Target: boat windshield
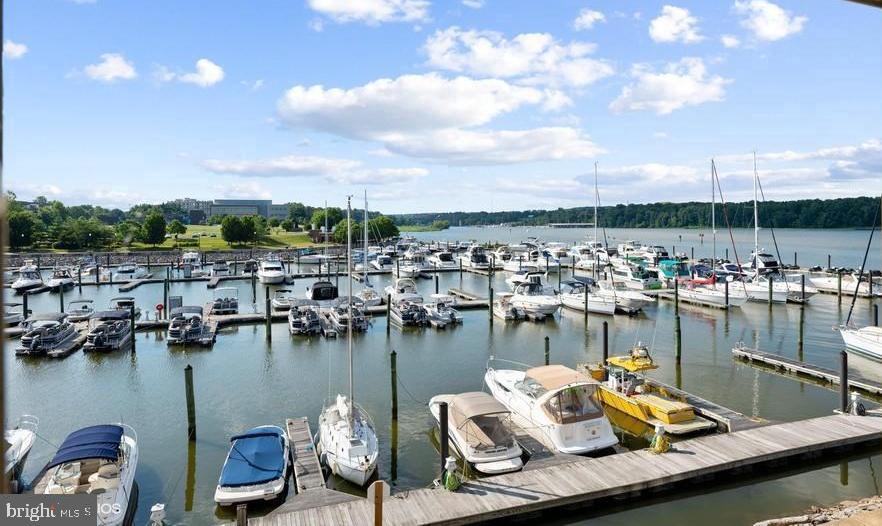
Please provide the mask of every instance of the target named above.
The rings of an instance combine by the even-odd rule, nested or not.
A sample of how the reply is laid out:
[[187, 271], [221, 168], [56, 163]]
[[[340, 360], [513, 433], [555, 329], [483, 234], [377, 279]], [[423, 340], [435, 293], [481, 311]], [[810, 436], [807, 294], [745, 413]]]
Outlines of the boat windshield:
[[443, 252], [439, 254], [438, 255], [438, 260], [442, 262], [452, 262], [453, 260], [452, 254], [448, 252]]
[[544, 412], [555, 422], [559, 424], [566, 424], [599, 418], [603, 414], [594, 396], [595, 388], [591, 385], [578, 385], [563, 389], [551, 397], [543, 406]]
[[472, 418], [463, 423], [460, 429], [466, 440], [471, 446], [478, 450], [494, 449], [500, 446], [510, 447], [514, 446], [514, 436], [509, 432], [504, 423], [509, 416], [505, 414], [491, 414], [489, 415], [480, 415]]
[[544, 289], [540, 283], [532, 282], [524, 282], [519, 288], [519, 293], [524, 295], [531, 296], [542, 296], [546, 295]]

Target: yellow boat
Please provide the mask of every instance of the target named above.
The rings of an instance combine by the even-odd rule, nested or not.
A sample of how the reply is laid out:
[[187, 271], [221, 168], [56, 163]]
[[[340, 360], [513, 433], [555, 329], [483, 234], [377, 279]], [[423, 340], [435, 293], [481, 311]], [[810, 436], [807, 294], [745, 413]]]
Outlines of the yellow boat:
[[600, 388], [597, 392], [603, 404], [653, 426], [662, 425], [666, 433], [676, 435], [685, 435], [713, 429], [717, 426], [714, 422], [695, 414], [693, 407], [684, 400], [670, 393], [666, 389], [647, 380], [644, 373], [657, 368], [645, 346], [638, 344], [629, 355], [608, 358], [605, 366], [601, 364], [595, 367], [585, 366], [589, 373], [601, 382]]

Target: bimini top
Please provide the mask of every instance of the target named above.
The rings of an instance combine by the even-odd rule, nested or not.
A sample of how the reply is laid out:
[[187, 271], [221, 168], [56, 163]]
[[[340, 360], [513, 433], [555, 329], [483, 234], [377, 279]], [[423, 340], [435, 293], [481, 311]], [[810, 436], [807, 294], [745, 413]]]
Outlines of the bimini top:
[[275, 480], [283, 475], [287, 459], [284, 454], [284, 431], [276, 426], [260, 426], [252, 429], [244, 434], [235, 436], [231, 438], [232, 445], [222, 470], [219, 481], [219, 486], [232, 487], [239, 487], [260, 484]]
[[562, 365], [549, 365], [531, 368], [526, 371], [526, 376], [533, 379], [538, 383], [547, 391], [553, 391], [570, 384], [579, 383], [594, 383], [589, 377], [577, 371]]
[[90, 317], [91, 319], [110, 320], [125, 320], [129, 319], [131, 315], [129, 311], [125, 310], [110, 310], [108, 311], [98, 311], [93, 313]]
[[478, 416], [498, 414], [510, 414], [509, 410], [492, 396], [484, 392], [469, 392], [452, 396], [449, 402], [451, 418], [458, 428], [465, 424], [469, 420]]
[[56, 321], [60, 323], [67, 317], [67, 313], [45, 313], [31, 316], [27, 321], [31, 322], [40, 321]]
[[119, 458], [120, 441], [123, 434], [123, 427], [116, 425], [97, 425], [80, 429], [68, 435], [53, 458], [47, 466], [47, 469], [55, 466], [74, 461], [85, 459], [99, 458], [115, 460]]
[[172, 309], [170, 314], [172, 318], [177, 315], [192, 314], [197, 314], [202, 316], [203, 312], [203, 308], [200, 306], [183, 306]]

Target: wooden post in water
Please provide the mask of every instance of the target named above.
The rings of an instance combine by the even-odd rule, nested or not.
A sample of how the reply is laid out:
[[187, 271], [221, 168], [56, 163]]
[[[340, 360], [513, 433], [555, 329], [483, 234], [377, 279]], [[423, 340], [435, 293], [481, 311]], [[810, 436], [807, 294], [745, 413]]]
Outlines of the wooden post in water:
[[848, 407], [848, 359], [846, 351], [842, 350], [840, 353], [840, 409], [842, 413], [847, 413]]
[[82, 268], [78, 266], [77, 273], [77, 277], [78, 283], [79, 293], [82, 294]]
[[59, 289], [59, 312], [63, 313], [65, 312], [64, 305], [64, 286], [60, 284]]
[[841, 301], [842, 293], [842, 274], [841, 270], [837, 270], [837, 292], [839, 300]]
[[272, 340], [272, 329], [271, 325], [272, 319], [272, 310], [270, 296], [270, 290], [268, 284], [265, 288], [265, 313], [266, 335], [266, 341], [269, 342]]
[[22, 295], [23, 318], [26, 320], [29, 318], [29, 304], [28, 299], [29, 295], [28, 291], [24, 291]]
[[806, 278], [804, 273], [801, 276], [801, 299], [803, 306], [805, 302], [805, 282]]
[[247, 526], [248, 521], [247, 516], [247, 504], [243, 503], [237, 505], [236, 510], [236, 526]]
[[549, 336], [545, 336], [544, 339], [544, 356], [545, 364], [546, 366], [550, 364], [550, 343]]
[[251, 275], [250, 280], [251, 278], [252, 298], [252, 303], [256, 303], [256, 280], [255, 271], [253, 267], [252, 267], [251, 271]]
[[460, 257], [459, 262], [459, 269], [460, 281], [462, 281], [463, 273], [462, 259]]
[[130, 319], [131, 341], [131, 351], [135, 353], [136, 347], [136, 335], [135, 308], [134, 303], [130, 308]]
[[768, 277], [768, 299], [770, 307], [772, 306], [773, 302], [773, 281], [774, 279], [771, 273]]
[[150, 255], [149, 252], [146, 257], [147, 261], [146, 262], [147, 270], [148, 272], [151, 270], [151, 266]]
[[400, 258], [396, 258], [396, 276], [399, 277], [400, 277]]
[[449, 444], [448, 423], [448, 406], [447, 402], [439, 402], [439, 409], [440, 437], [439, 441], [440, 449], [440, 464], [442, 477], [445, 470], [445, 464], [448, 453]]
[[874, 304], [874, 326], [879, 326], [879, 306], [878, 304]]
[[675, 275], [674, 284], [675, 282], [674, 293], [674, 297], [675, 315], [679, 316], [679, 281]]
[[492, 327], [494, 320], [493, 306], [494, 302], [494, 291], [492, 286], [489, 290], [488, 305], [488, 313], [490, 326]]
[[796, 251], [794, 251], [794, 267], [797, 267], [798, 265], [798, 252]]
[[390, 354], [391, 376], [392, 411], [392, 421], [398, 421], [398, 393], [397, 370], [397, 352], [393, 349]]
[[587, 332], [588, 322], [588, 290], [586, 284], [585, 288], [583, 302], [583, 321], [586, 333]]
[[798, 346], [798, 360], [803, 362], [804, 340], [805, 314], [804, 303], [800, 309], [799, 331]]
[[602, 356], [603, 376], [604, 381], [606, 381], [608, 377], [608, 372], [606, 368], [607, 362], [609, 355], [609, 349], [608, 345], [609, 341], [608, 336], [608, 321], [603, 321], [602, 340]]
[[676, 363], [680, 364], [681, 360], [681, 351], [682, 347], [681, 336], [681, 322], [679, 314], [676, 314], [674, 320], [675, 326], [674, 330], [675, 334], [675, 341]]
[[195, 401], [193, 385], [193, 368], [189, 363], [185, 368], [185, 378], [186, 400], [188, 427], [188, 436], [191, 441], [195, 440], [196, 434]]
[[435, 294], [439, 294], [439, 276], [437, 272], [437, 267], [434, 276]]
[[726, 280], [724, 280], [724, 288], [725, 304], [727, 310], [729, 307], [729, 282], [726, 278]]
[[729, 250], [727, 247], [725, 250], [725, 257], [728, 261], [729, 257]]
[[828, 269], [832, 268], [831, 261], [831, 256], [829, 253], [827, 256], [827, 269]]
[[391, 294], [387, 294], [386, 299], [386, 320], [387, 318], [386, 333], [387, 337], [391, 336], [390, 335], [391, 327]]

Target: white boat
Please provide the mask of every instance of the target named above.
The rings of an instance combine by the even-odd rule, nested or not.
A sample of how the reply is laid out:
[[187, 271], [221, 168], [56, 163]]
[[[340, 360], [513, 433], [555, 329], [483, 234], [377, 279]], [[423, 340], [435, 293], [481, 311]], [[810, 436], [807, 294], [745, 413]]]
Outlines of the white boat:
[[514, 255], [507, 261], [502, 264], [502, 269], [507, 272], [539, 272], [539, 267], [535, 263], [531, 262], [526, 254], [517, 254], [519, 255]]
[[591, 291], [585, 282], [574, 280], [568, 280], [561, 283], [560, 303], [565, 307], [583, 312], [586, 311], [591, 313], [607, 315], [614, 315], [616, 308], [616, 299], [613, 297], [602, 296]]
[[406, 256], [401, 260], [399, 262], [396, 268], [396, 275], [400, 278], [417, 278], [425, 270], [429, 269], [430, 266], [424, 253], [420, 252], [415, 252]]
[[213, 298], [210, 307], [209, 315], [227, 315], [238, 314], [239, 310], [238, 289], [234, 287], [224, 287], [214, 289]]
[[387, 296], [391, 296], [392, 303], [396, 304], [403, 300], [421, 303], [424, 298], [418, 293], [415, 281], [410, 278], [397, 278], [392, 285], [385, 287], [384, 291]]
[[202, 259], [200, 253], [191, 251], [189, 252], [184, 252], [181, 257], [181, 265], [190, 265], [194, 269], [201, 267], [202, 263]]
[[513, 294], [504, 292], [496, 294], [493, 306], [493, 315], [507, 321], [526, 319], [527, 316], [525, 311], [521, 308], [515, 307], [511, 305], [511, 299]]
[[629, 289], [625, 284], [606, 281], [596, 282], [595, 294], [602, 297], [611, 298], [615, 301], [616, 309], [627, 314], [633, 314], [654, 303], [655, 299], [636, 290]]
[[213, 262], [211, 272], [211, 277], [221, 277], [230, 275], [230, 268], [228, 262], [221, 260]]
[[533, 282], [528, 282], [517, 285], [513, 291], [510, 302], [513, 307], [522, 309], [528, 314], [540, 315], [545, 316], [552, 315], [558, 311], [561, 305], [560, 300], [557, 296], [550, 294], [542, 284]]
[[257, 273], [258, 280], [264, 284], [275, 284], [284, 283], [286, 276], [281, 260], [277, 257], [269, 253], [265, 258], [260, 261]]
[[374, 260], [370, 261], [370, 265], [377, 270], [382, 271], [388, 271], [394, 269], [394, 263], [392, 257], [386, 254], [378, 254]]
[[25, 319], [23, 311], [23, 303], [14, 303], [4, 302], [3, 323], [4, 327], [10, 327], [19, 326]]
[[16, 293], [22, 293], [37, 288], [42, 287], [44, 284], [41, 273], [33, 263], [27, 260], [19, 270], [17, 279], [11, 285], [12, 290]]
[[452, 253], [446, 250], [435, 253], [428, 258], [428, 263], [431, 268], [442, 269], [450, 269], [458, 267], [458, 263], [454, 258]]
[[94, 313], [89, 320], [88, 331], [83, 348], [83, 352], [109, 352], [121, 350], [129, 346], [133, 337], [131, 314], [120, 310], [108, 310]]
[[364, 287], [355, 295], [356, 302], [360, 303], [365, 307], [372, 307], [382, 305], [382, 298], [380, 295], [369, 282], [366, 282]]
[[[349, 367], [349, 395], [338, 394], [333, 402], [328, 403], [323, 409], [319, 418], [319, 437], [318, 446], [321, 460], [333, 473], [358, 486], [364, 486], [377, 470], [378, 452], [378, 442], [374, 425], [367, 412], [354, 402], [353, 361], [353, 326], [352, 301], [349, 306], [347, 338]], [[348, 297], [352, 298], [352, 279], [351, 266], [347, 260], [349, 272], [349, 284]], [[347, 257], [351, 259], [351, 228], [347, 240]], [[347, 224], [351, 215], [351, 205], [347, 203]]]
[[549, 242], [545, 244], [545, 250], [558, 262], [559, 266], [570, 266], [574, 263], [575, 259], [569, 250], [567, 244], [560, 242]]
[[309, 287], [308, 286], [304, 298], [317, 302], [321, 308], [329, 308], [339, 296], [339, 292], [337, 286], [331, 282], [326, 280], [318, 280]]
[[126, 262], [118, 266], [113, 276], [114, 281], [120, 282], [146, 278], [148, 275], [147, 269], [132, 262]]
[[271, 304], [273, 310], [277, 310], [286, 311], [290, 309], [295, 299], [293, 291], [289, 289], [281, 289], [274, 291]]
[[246, 502], [276, 499], [283, 491], [287, 481], [289, 450], [289, 440], [284, 430], [277, 426], [268, 425], [252, 428], [243, 434], [234, 436], [230, 439], [231, 446], [221, 472], [214, 496], [215, 502], [223, 507]]
[[526, 371], [487, 369], [484, 380], [492, 395], [510, 411], [513, 421], [542, 444], [556, 452], [572, 454], [586, 454], [612, 447], [619, 443], [604, 413], [596, 392], [599, 384], [587, 376], [562, 365], [549, 365], [531, 368]]
[[[865, 276], [858, 283], [858, 277], [854, 274], [841, 274], [841, 292], [843, 295], [852, 296], [856, 294], [860, 297], [878, 296], [882, 295], [882, 287], [876, 284], [871, 287]], [[838, 293], [840, 290], [840, 280], [838, 275], [833, 275], [826, 274], [822, 275], [807, 275], [807, 280], [816, 290], [831, 293]]]
[[[735, 282], [730, 283], [730, 294], [733, 288], [742, 289], [746, 291], [749, 301], [758, 302], [769, 302], [769, 282], [760, 278], [754, 277], [753, 279], [743, 282], [743, 284]], [[788, 285], [784, 282], [778, 283], [772, 282], [771, 299], [772, 303], [786, 303], [789, 295]]]
[[130, 501], [139, 454], [136, 434], [130, 426], [122, 424], [88, 426], [72, 433], [63, 441], [57, 452], [38, 477], [32, 493], [40, 495], [67, 495], [76, 494], [93, 495], [97, 500], [97, 524], [101, 526], [116, 526], [130, 523], [137, 505], [137, 501]]
[[682, 281], [679, 285], [677, 292], [679, 301], [699, 305], [719, 308], [734, 307], [740, 307], [747, 303], [749, 297], [741, 283], [737, 282], [729, 282], [728, 303], [724, 285], [716, 284], [698, 284], [691, 281]]
[[560, 263], [547, 249], [543, 249], [539, 250], [534, 250], [530, 252], [530, 259], [533, 264], [536, 265], [539, 271], [547, 273], [556, 273], [560, 271]]
[[484, 248], [479, 245], [472, 245], [466, 250], [464, 254], [460, 255], [460, 260], [464, 268], [469, 268], [481, 270], [487, 270], [490, 265], [489, 259]]
[[460, 458], [467, 462], [478, 472], [490, 475], [519, 471], [524, 466], [521, 457], [523, 452], [508, 424], [510, 417], [510, 411], [491, 395], [483, 392], [469, 392], [456, 395], [446, 394], [433, 396], [429, 403], [430, 412], [440, 425], [440, 403], [448, 403], [448, 427], [449, 439]]
[[[35, 416], [29, 415], [22, 415], [13, 429], [4, 430], [4, 438], [6, 442], [5, 461], [5, 476], [8, 482], [15, 483], [18, 487], [18, 482], [28, 455], [36, 439], [36, 433], [39, 425], [39, 421]], [[14, 490], [19, 490], [17, 486]]]
[[622, 283], [627, 287], [631, 289], [644, 291], [651, 290], [658, 290], [664, 288], [663, 284], [659, 278], [657, 272], [640, 267], [624, 264], [612, 266], [611, 272], [613, 281]]
[[320, 308], [317, 302], [306, 299], [294, 300], [288, 312], [288, 320], [289, 332], [293, 335], [309, 335], [320, 334], [322, 330]]
[[171, 310], [169, 314], [169, 322], [167, 330], [166, 341], [167, 345], [182, 345], [202, 343], [207, 329], [204, 323], [203, 316], [203, 308], [199, 306], [183, 306]]
[[505, 245], [497, 247], [494, 251], [491, 252], [491, 259], [495, 264], [495, 268], [500, 269], [505, 269], [505, 264], [511, 260], [513, 256], [513, 253], [510, 247]]
[[70, 269], [65, 267], [54, 268], [52, 275], [46, 282], [46, 286], [53, 291], [57, 291], [61, 289], [66, 289], [74, 286], [75, 281]]
[[817, 288], [813, 286], [811, 280], [805, 275], [805, 284], [803, 287], [803, 278], [804, 274], [792, 273], [782, 273], [777, 276], [788, 283], [788, 301], [795, 303], [801, 303], [808, 300], [820, 292]]
[[452, 296], [448, 294], [439, 294], [430, 295], [430, 301], [424, 305], [427, 314], [430, 320], [446, 324], [458, 324], [463, 322], [463, 317], [461, 313], [455, 309], [456, 303], [456, 299]]
[[868, 326], [860, 328], [844, 326], [839, 326], [839, 331], [847, 348], [871, 358], [878, 360], [882, 360], [882, 328], [875, 326]]
[[19, 347], [14, 351], [17, 356], [25, 356], [44, 355], [51, 351], [68, 346], [78, 335], [75, 326], [66, 319], [67, 315], [63, 313], [52, 313], [30, 317], [25, 323], [25, 329], [21, 338]]
[[135, 297], [127, 296], [121, 296], [110, 299], [110, 310], [121, 310], [130, 313], [134, 308], [134, 316], [136, 320], [141, 318], [141, 309], [135, 305]]
[[79, 322], [88, 320], [94, 312], [93, 300], [76, 300], [68, 303], [66, 311], [68, 314], [67, 320], [71, 322]]
[[505, 281], [512, 291], [518, 284], [534, 282], [537, 283], [542, 283], [542, 278], [544, 274], [536, 270], [531, 270], [525, 269], [513, 273], [511, 276], [507, 277]]

